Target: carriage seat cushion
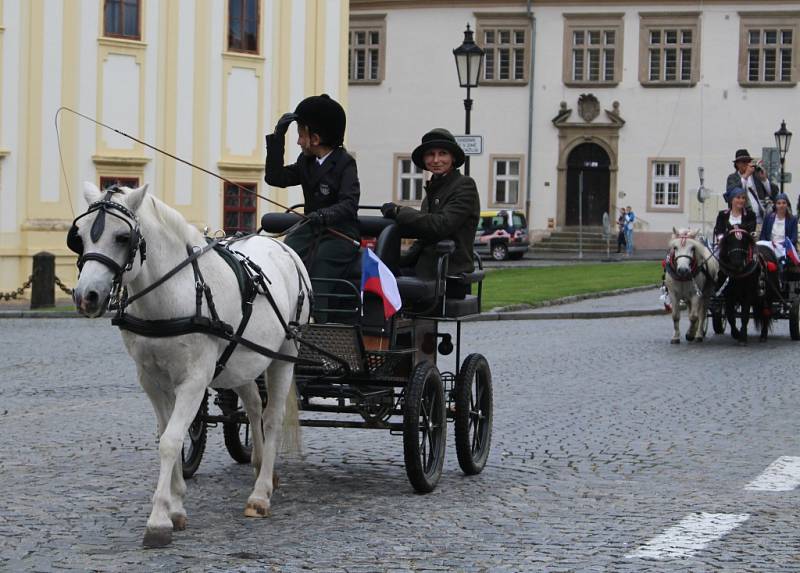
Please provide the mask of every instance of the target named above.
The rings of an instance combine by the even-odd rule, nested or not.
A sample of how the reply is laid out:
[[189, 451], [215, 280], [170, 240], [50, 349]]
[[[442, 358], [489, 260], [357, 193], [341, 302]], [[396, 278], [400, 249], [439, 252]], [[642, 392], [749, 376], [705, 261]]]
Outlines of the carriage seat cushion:
[[474, 314], [478, 314], [480, 311], [478, 297], [474, 295], [467, 295], [462, 299], [456, 299], [448, 298], [445, 302], [444, 316], [451, 318], [461, 317]]
[[428, 280], [413, 276], [397, 276], [396, 278], [399, 292], [404, 303], [417, 303], [433, 301], [436, 296], [436, 290], [437, 282], [434, 280]]

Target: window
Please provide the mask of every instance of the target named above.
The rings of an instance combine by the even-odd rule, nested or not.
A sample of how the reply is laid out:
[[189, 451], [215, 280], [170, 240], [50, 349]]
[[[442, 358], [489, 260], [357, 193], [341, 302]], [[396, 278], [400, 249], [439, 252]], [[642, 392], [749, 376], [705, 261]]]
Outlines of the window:
[[124, 177], [104, 176], [100, 176], [100, 190], [105, 190], [115, 185], [133, 188], [139, 188], [139, 179], [136, 177]]
[[476, 13], [477, 22], [476, 41], [485, 51], [483, 69], [480, 81], [485, 84], [498, 84], [523, 85], [527, 83], [529, 63], [529, 31], [530, 23], [525, 14], [486, 14]]
[[743, 85], [771, 87], [792, 86], [797, 83], [797, 70], [796, 63], [798, 55], [797, 46], [800, 29], [800, 11], [774, 12], [740, 13], [740, 22], [739, 83]]
[[259, 0], [228, 0], [228, 51], [259, 53]]
[[490, 204], [497, 206], [514, 206], [518, 205], [520, 200], [521, 178], [521, 165], [522, 159], [519, 157], [493, 157], [490, 159], [492, 168], [490, 186], [491, 191]]
[[239, 231], [251, 233], [256, 231], [256, 199], [257, 183], [225, 184], [224, 193], [224, 220], [223, 227], [226, 235], [231, 235]]
[[378, 84], [384, 79], [385, 27], [385, 15], [371, 15], [367, 16], [353, 15], [350, 19], [349, 46], [349, 82], [356, 84]]
[[104, 7], [104, 35], [106, 36], [137, 40], [141, 38], [140, 27], [140, 0], [105, 0]]
[[699, 42], [700, 27], [699, 22], [699, 13], [675, 13], [665, 14], [646, 13], [640, 15], [640, 24], [639, 79], [642, 84], [648, 86], [690, 86], [697, 83], [699, 76], [699, 63], [700, 59]]
[[683, 212], [683, 159], [649, 159], [648, 186], [650, 190], [648, 200], [648, 211]]
[[613, 86], [621, 81], [623, 25], [622, 14], [564, 14], [565, 19], [564, 62], [564, 84], [574, 86]]
[[423, 199], [424, 179], [423, 170], [418, 167], [414, 164], [409, 156], [396, 156], [395, 163], [396, 168], [395, 193], [395, 199], [398, 204], [419, 205]]

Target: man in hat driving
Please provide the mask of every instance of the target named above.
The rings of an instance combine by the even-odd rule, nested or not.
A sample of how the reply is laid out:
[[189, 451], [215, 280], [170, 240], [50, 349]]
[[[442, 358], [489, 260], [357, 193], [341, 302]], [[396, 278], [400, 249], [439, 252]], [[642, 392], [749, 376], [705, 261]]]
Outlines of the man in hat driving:
[[[420, 209], [388, 203], [384, 204], [381, 209], [384, 217], [395, 219], [401, 228], [405, 227], [418, 238], [400, 262], [401, 272], [431, 279], [436, 278], [437, 268], [436, 243], [442, 240], [451, 239], [455, 242], [455, 250], [449, 258], [449, 275], [474, 271], [473, 244], [480, 215], [480, 201], [475, 182], [472, 178], [461, 174], [457, 169], [465, 162], [465, 155], [448, 129], [438, 128], [427, 132], [412, 153], [412, 160], [416, 166], [433, 174], [425, 186], [426, 194]], [[462, 299], [468, 291], [466, 287], [449, 281], [447, 296]]]
[[758, 178], [754, 177], [755, 165], [752, 158], [746, 149], [740, 149], [736, 151], [733, 163], [736, 170], [728, 176], [726, 183], [726, 190], [722, 197], [730, 204], [730, 191], [735, 188], [740, 188], [745, 190], [748, 204], [756, 215], [758, 224], [762, 224], [765, 213], [764, 202], [769, 196], [762, 181]]
[[[347, 117], [341, 105], [326, 94], [309, 97], [300, 102], [293, 113], [286, 113], [277, 122], [274, 132], [266, 137], [265, 181], [270, 185], [280, 187], [302, 185], [307, 223], [287, 237], [285, 242], [301, 256], [312, 278], [342, 278], [358, 253], [359, 235], [356, 216], [360, 197], [360, 188], [355, 159], [342, 147]], [[297, 121], [298, 141], [301, 153], [294, 164], [283, 166], [285, 138], [289, 125]], [[334, 229], [352, 239], [353, 243], [326, 230]]]

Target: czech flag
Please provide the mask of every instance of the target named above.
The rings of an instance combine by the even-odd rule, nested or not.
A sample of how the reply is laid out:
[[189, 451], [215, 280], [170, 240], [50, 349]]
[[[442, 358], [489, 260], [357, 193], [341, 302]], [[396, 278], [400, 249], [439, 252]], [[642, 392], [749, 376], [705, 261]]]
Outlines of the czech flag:
[[363, 253], [362, 262], [362, 271], [361, 290], [363, 299], [363, 293], [368, 292], [378, 295], [383, 301], [385, 320], [400, 310], [402, 303], [396, 279], [391, 271], [371, 249], [367, 248]]
[[784, 241], [784, 246], [786, 253], [787, 258], [792, 261], [793, 265], [800, 265], [800, 257], [794, 245], [790, 239], [787, 236]]

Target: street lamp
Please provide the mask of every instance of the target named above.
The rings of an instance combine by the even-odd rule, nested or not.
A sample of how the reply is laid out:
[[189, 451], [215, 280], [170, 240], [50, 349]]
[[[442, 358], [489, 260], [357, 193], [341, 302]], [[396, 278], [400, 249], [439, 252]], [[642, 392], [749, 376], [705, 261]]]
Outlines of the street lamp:
[[[462, 44], [453, 50], [455, 59], [460, 87], [467, 88], [467, 94], [464, 103], [466, 116], [465, 125], [465, 134], [470, 135], [470, 114], [472, 106], [472, 100], [470, 97], [470, 89], [478, 86], [484, 55], [484, 50], [474, 43], [473, 32], [467, 23]], [[464, 170], [466, 175], [469, 175], [469, 155], [465, 160]]]
[[788, 151], [792, 136], [791, 132], [787, 130], [785, 120], [782, 120], [780, 129], [774, 133], [776, 144], [779, 150], [781, 178], [780, 185], [781, 193], [784, 193], [784, 169], [785, 157]]

